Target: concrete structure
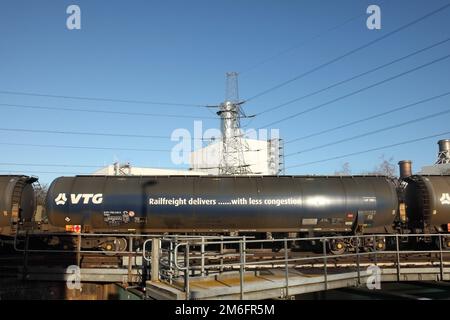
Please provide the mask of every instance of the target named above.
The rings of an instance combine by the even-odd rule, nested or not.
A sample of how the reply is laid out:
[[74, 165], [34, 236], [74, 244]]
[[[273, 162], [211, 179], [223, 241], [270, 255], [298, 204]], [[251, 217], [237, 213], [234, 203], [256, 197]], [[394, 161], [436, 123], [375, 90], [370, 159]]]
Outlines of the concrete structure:
[[94, 172], [93, 175], [165, 175], [163, 176], [172, 175], [207, 175], [207, 172], [188, 170], [180, 170], [170, 169], [143, 167], [134, 167], [129, 164], [123, 165], [118, 165], [116, 162], [115, 164], [109, 165]]
[[[254, 175], [277, 175], [282, 173], [281, 156], [279, 139], [269, 140], [270, 141], [251, 139], [243, 139], [248, 146], [248, 150], [243, 152], [244, 161], [248, 166], [250, 172]], [[220, 164], [223, 157], [223, 144], [220, 140], [212, 143], [205, 147], [191, 153], [191, 169], [197, 172], [203, 172], [208, 174], [217, 175], [220, 171]]]
[[437, 165], [428, 166], [424, 166], [419, 173], [420, 174], [437, 175], [446, 174], [450, 174], [450, 164], [435, 164]]
[[445, 174], [450, 174], [450, 140], [448, 139], [438, 140], [438, 147], [439, 145], [437, 160], [435, 164], [431, 166], [422, 167], [420, 174], [438, 175]]

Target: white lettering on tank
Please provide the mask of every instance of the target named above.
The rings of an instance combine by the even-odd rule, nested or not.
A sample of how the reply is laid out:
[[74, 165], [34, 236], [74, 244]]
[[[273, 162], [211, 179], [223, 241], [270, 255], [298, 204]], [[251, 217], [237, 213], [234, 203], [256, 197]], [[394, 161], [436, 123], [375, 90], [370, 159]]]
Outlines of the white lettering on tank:
[[[103, 201], [103, 194], [100, 193], [96, 194], [91, 193], [89, 194], [70, 194], [70, 203], [73, 204], [78, 204], [80, 203], [85, 204], [89, 204], [90, 202], [93, 204], [101, 204]], [[55, 200], [56, 204], [59, 205], [64, 205], [67, 200], [66, 196], [64, 193], [60, 193]]]
[[95, 194], [92, 199], [93, 204], [101, 204], [103, 200], [103, 195], [101, 194]]
[[74, 204], [78, 204], [80, 200], [83, 195], [81, 194], [71, 194], [71, 203]]

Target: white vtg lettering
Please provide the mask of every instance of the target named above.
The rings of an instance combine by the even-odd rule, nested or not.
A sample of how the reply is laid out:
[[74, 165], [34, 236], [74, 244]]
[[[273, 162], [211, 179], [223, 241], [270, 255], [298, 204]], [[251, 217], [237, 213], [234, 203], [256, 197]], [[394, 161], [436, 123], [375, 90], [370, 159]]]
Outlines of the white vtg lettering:
[[83, 199], [82, 202], [84, 204], [88, 204], [90, 200], [94, 204], [101, 204], [103, 199], [102, 194], [71, 194], [71, 202], [72, 204], [76, 204], [80, 203], [80, 200]]
[[81, 203], [84, 204], [88, 204], [91, 202], [94, 204], [101, 204], [103, 200], [103, 195], [101, 194], [70, 194], [71, 205], [72, 204], [77, 204]]

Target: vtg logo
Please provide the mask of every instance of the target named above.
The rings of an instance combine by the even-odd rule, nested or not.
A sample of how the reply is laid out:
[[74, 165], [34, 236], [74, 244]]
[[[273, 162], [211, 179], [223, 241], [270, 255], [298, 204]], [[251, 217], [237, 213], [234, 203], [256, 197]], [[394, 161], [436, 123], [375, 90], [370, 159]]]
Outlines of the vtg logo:
[[[76, 204], [80, 203], [81, 199], [83, 199], [82, 203], [85, 204], [89, 204], [90, 200], [93, 204], [101, 204], [103, 200], [103, 195], [101, 194], [70, 194], [70, 203], [72, 204]], [[60, 193], [55, 199], [56, 206], [57, 205], [63, 205], [68, 201], [67, 197], [65, 193]]]
[[442, 193], [442, 195], [440, 199], [441, 204], [444, 205], [450, 205], [450, 197], [449, 193]]

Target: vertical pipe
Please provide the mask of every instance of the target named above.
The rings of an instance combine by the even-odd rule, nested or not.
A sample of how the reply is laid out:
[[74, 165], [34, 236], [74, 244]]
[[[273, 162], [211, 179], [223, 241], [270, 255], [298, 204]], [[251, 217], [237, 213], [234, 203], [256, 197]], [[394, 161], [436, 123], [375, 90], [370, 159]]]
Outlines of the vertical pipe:
[[161, 239], [159, 238], [152, 238], [152, 243], [151, 264], [151, 281], [159, 281], [159, 258], [160, 260], [159, 251], [160, 243]]

